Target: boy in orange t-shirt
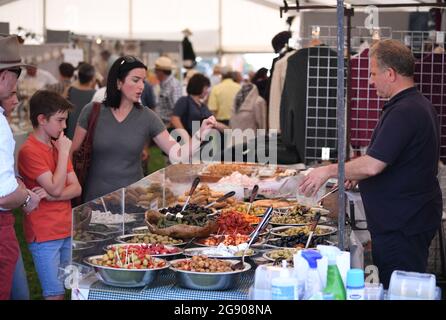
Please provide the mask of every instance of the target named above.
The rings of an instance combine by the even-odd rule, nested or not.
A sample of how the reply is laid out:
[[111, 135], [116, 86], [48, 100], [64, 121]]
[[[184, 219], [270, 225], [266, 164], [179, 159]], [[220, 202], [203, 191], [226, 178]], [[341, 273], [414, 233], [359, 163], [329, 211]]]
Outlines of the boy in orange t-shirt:
[[34, 131], [20, 149], [18, 159], [18, 168], [26, 186], [40, 196], [42, 200], [36, 209], [25, 215], [24, 226], [26, 239], [28, 243], [39, 278], [45, 299], [60, 300], [64, 298], [64, 290], [63, 281], [58, 278], [59, 268], [69, 263], [71, 258], [71, 241], [72, 213], [70, 200], [81, 194], [81, 187], [75, 174], [69, 156], [71, 141], [65, 137], [63, 131], [66, 127], [66, 120], [72, 105], [60, 95], [54, 92], [43, 90], [35, 93], [30, 100], [30, 116]]

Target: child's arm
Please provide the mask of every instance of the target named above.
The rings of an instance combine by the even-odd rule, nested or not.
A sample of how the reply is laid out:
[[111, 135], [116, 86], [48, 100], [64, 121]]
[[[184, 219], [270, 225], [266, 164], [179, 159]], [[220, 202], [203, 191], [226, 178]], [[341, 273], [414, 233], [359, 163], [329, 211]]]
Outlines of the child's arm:
[[58, 149], [58, 156], [56, 169], [53, 175], [50, 170], [46, 172], [37, 177], [37, 181], [46, 191], [50, 196], [55, 197], [59, 197], [62, 193], [66, 185], [67, 173], [67, 168], [69, 155], [69, 151], [71, 146], [71, 141], [61, 132], [59, 138], [54, 142], [54, 146]]
[[37, 193], [41, 198], [45, 198], [49, 201], [59, 201], [70, 200], [76, 197], [81, 195], [82, 190], [75, 173], [72, 172], [67, 175], [67, 185], [62, 192], [60, 196], [56, 197], [51, 196], [44, 188], [37, 187], [32, 190]]

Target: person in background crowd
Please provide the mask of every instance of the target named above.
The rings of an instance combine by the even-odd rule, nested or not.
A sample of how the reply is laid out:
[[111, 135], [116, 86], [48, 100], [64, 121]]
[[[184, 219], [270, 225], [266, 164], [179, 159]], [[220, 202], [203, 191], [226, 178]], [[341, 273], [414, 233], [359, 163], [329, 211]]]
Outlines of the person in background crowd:
[[19, 90], [25, 99], [26, 98], [30, 97], [33, 93], [50, 85], [54, 85], [58, 83], [57, 79], [49, 72], [45, 70], [33, 65], [26, 66], [26, 73], [22, 73], [21, 77], [19, 79]]
[[187, 90], [188, 83], [192, 76], [199, 73], [196, 69], [190, 69], [185, 72], [182, 85], [182, 95], [184, 96], [188, 95]]
[[59, 82], [55, 84], [48, 84], [46, 87], [47, 90], [53, 91], [58, 93], [65, 97], [67, 97], [67, 92], [72, 82], [73, 77], [75, 69], [73, 65], [69, 63], [64, 62], [59, 65]]
[[65, 130], [65, 134], [69, 139], [73, 139], [74, 133], [78, 118], [84, 106], [88, 104], [91, 100], [96, 91], [95, 88], [96, 81], [95, 76], [96, 72], [94, 67], [87, 63], [83, 63], [78, 70], [78, 79], [77, 83], [72, 85], [68, 90], [67, 95], [67, 99], [72, 103], [74, 107], [72, 111], [68, 115], [67, 125]]
[[183, 62], [183, 64], [184, 68], [193, 68], [196, 64], [196, 57], [192, 44], [189, 39], [188, 37], [192, 36], [192, 31], [191, 33], [190, 29], [187, 28], [182, 31], [184, 37], [182, 41]]
[[41, 284], [43, 297], [47, 300], [63, 300], [65, 291], [63, 280], [59, 276], [59, 269], [66, 267], [70, 262], [71, 258], [72, 214], [71, 199], [80, 196], [81, 188], [69, 157], [71, 142], [63, 133], [69, 112], [72, 108], [71, 104], [59, 94], [46, 90], [39, 90], [30, 98], [30, 118], [34, 130], [20, 149], [18, 159], [18, 168], [26, 186], [36, 192], [42, 200], [37, 208], [30, 215], [25, 215], [24, 224], [25, 237]]
[[[20, 248], [15, 234], [14, 225], [14, 217], [11, 209], [20, 207], [28, 213], [35, 209], [39, 205], [40, 198], [37, 194], [30, 190], [28, 190], [20, 179], [16, 178], [14, 170], [14, 151], [15, 143], [12, 132], [9, 126], [5, 115], [11, 112], [15, 104], [13, 103], [5, 108], [0, 105], [0, 216], [0, 300], [7, 300], [11, 298], [11, 290], [15, 276], [24, 271], [20, 264], [24, 265], [20, 260]], [[19, 42], [17, 36], [0, 37], [0, 101], [11, 99], [17, 84], [17, 80], [22, 70], [26, 65], [21, 62], [21, 58], [19, 52]]]
[[[374, 44], [370, 51], [370, 83], [376, 88], [378, 97], [390, 99], [384, 106], [380, 119], [374, 131], [366, 155], [345, 163], [346, 188], [353, 187], [358, 180], [366, 215], [368, 228], [371, 234], [373, 263], [378, 267], [380, 280], [387, 289], [391, 275], [394, 270], [426, 272], [430, 243], [440, 226], [442, 213], [442, 196], [437, 177], [439, 156], [440, 134], [438, 115], [431, 103], [415, 87], [413, 77], [415, 65], [415, 60], [410, 50], [397, 40], [383, 40]], [[303, 180], [299, 188], [300, 193], [314, 196], [321, 186], [330, 178], [338, 177], [338, 164], [314, 168]]]
[[[207, 77], [200, 73], [195, 73], [189, 80], [187, 86], [187, 94], [189, 95], [180, 98], [175, 105], [173, 113], [171, 117], [171, 122], [175, 129], [182, 129], [187, 132], [183, 131], [181, 135], [184, 142], [190, 141], [195, 133], [193, 130], [193, 122], [197, 121], [199, 125], [195, 128], [199, 128], [203, 120], [212, 116], [212, 114], [208, 108], [203, 102], [208, 94], [208, 92], [210, 85], [210, 81]], [[221, 131], [227, 128], [224, 124], [216, 123], [215, 127]]]
[[268, 86], [268, 69], [264, 68], [260, 68], [254, 75], [251, 80], [251, 81], [257, 88], [261, 97], [267, 101], [268, 93], [267, 94]]
[[222, 81], [222, 77], [221, 70], [222, 69], [221, 65], [217, 64], [213, 67], [213, 72], [210, 78], [211, 86], [211, 88], [218, 84]]
[[104, 62], [105, 67], [103, 71], [105, 73], [103, 73], [105, 84], [107, 81], [107, 74], [109, 73], [110, 69], [113, 64], [118, 58], [119, 57], [115, 54], [113, 54], [108, 50], [102, 50], [100, 54], [103, 64]]
[[234, 101], [235, 96], [241, 87], [238, 83], [234, 82], [232, 70], [228, 67], [222, 68], [222, 82], [212, 88], [210, 93], [208, 105], [210, 110], [213, 112], [217, 120], [218, 121], [228, 126]]
[[147, 80], [144, 80], [144, 88], [141, 97], [141, 104], [146, 107], [153, 110], [156, 108], [156, 100], [153, 88]]
[[173, 76], [172, 72], [175, 68], [174, 64], [170, 58], [162, 56], [158, 58], [155, 62], [155, 72], [156, 76], [160, 82], [160, 90], [157, 109], [159, 115], [165, 126], [170, 130], [172, 127], [170, 120], [175, 104], [182, 95], [182, 89], [180, 84], [178, 80]]
[[[93, 148], [90, 168], [85, 186], [84, 201], [92, 200], [142, 179], [143, 175], [140, 159], [143, 148], [146, 142], [152, 138], [157, 145], [174, 161], [187, 162], [201, 143], [187, 144], [180, 147], [170, 136], [160, 118], [151, 109], [142, 107], [139, 102], [144, 86], [147, 68], [141, 61], [132, 56], [124, 56], [115, 61], [109, 73], [108, 78], [106, 98], [100, 108], [100, 113], [97, 121], [93, 139]], [[92, 102], [82, 110], [75, 132], [71, 153], [79, 148], [86, 136], [88, 125], [88, 119], [93, 107]], [[215, 119], [211, 117], [204, 121], [199, 132], [194, 135], [194, 139], [199, 141], [201, 137], [209, 131], [215, 124]]]
[[235, 82], [241, 85], [244, 83], [244, 79], [242, 74], [240, 73], [242, 72], [237, 71], [233, 71], [232, 76], [232, 77], [234, 81]]
[[244, 84], [236, 96], [230, 121], [230, 127], [233, 129], [239, 129], [243, 130], [247, 129], [251, 129], [255, 130], [260, 129], [266, 129], [266, 102], [259, 94], [257, 87], [253, 83]]

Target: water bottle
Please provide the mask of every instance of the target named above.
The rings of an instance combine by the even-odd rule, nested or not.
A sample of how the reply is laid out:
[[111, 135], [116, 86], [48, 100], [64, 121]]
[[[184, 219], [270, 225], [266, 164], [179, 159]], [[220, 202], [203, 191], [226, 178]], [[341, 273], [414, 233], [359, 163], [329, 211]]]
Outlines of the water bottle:
[[347, 281], [346, 288], [347, 300], [364, 300], [365, 293], [364, 272], [362, 269], [351, 269], [347, 271]]

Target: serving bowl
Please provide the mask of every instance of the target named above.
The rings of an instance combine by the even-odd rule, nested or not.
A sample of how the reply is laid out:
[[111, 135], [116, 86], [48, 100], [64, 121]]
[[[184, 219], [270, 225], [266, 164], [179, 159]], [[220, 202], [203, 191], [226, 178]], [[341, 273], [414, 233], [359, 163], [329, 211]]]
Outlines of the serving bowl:
[[[308, 235], [309, 231], [309, 227], [310, 226], [307, 225], [303, 226], [283, 226], [272, 228], [270, 233], [274, 236], [279, 237], [283, 237], [295, 235], [302, 233], [306, 236]], [[337, 228], [332, 226], [319, 225], [316, 227], [316, 231], [313, 235], [313, 237], [321, 237], [328, 236], [337, 232]], [[295, 230], [295, 234], [287, 234], [291, 229]], [[301, 230], [301, 232], [297, 231]]]
[[[104, 251], [115, 250], [121, 248], [125, 249], [125, 248], [130, 246], [135, 247], [141, 247], [149, 249], [151, 246], [153, 251], [159, 251], [158, 252], [159, 253], [148, 253], [149, 255], [153, 257], [157, 257], [165, 259], [168, 259], [174, 257], [183, 253], [183, 249], [180, 248], [176, 246], [174, 246], [159, 244], [154, 245], [150, 244], [142, 244], [116, 243], [118, 244], [114, 244], [108, 245], [104, 247]], [[165, 253], [159, 252], [160, 250], [164, 250], [162, 249], [169, 251], [169, 253]]]
[[[153, 243], [161, 243], [166, 245], [175, 246], [181, 246], [185, 244], [185, 241], [181, 239], [168, 238], [167, 236], [155, 235], [156, 234], [147, 233], [143, 234], [139, 233], [134, 233], [116, 237], [116, 242], [125, 244], [132, 243], [144, 243], [148, 244]], [[128, 242], [135, 238], [139, 239], [138, 240], [138, 242]], [[176, 242], [174, 243], [171, 241], [175, 240]], [[165, 238], [165, 241], [161, 240]]]
[[102, 259], [103, 255], [98, 255], [96, 256], [92, 256], [84, 259], [84, 263], [94, 268], [94, 269], [99, 280], [108, 285], [119, 287], [140, 287], [145, 286], [153, 282], [160, 271], [169, 268], [170, 264], [165, 260], [158, 258], [152, 258], [159, 262], [165, 262], [163, 267], [147, 269], [126, 269], [103, 266], [93, 263], [93, 261]]
[[[237, 284], [241, 274], [251, 269], [250, 264], [245, 262], [243, 269], [226, 272], [199, 272], [182, 270], [174, 267], [175, 264], [182, 261], [191, 259], [177, 259], [170, 262], [171, 264], [170, 269], [175, 272], [176, 280], [177, 284], [182, 287], [185, 288], [197, 290], [225, 290], [233, 288]], [[239, 260], [224, 260], [230, 262], [232, 266], [240, 262]]]
[[[233, 254], [227, 251], [227, 254], [223, 251], [218, 250], [218, 247], [201, 247], [199, 248], [188, 248], [183, 251], [184, 256], [189, 257], [200, 255], [205, 255], [210, 258], [225, 259], [241, 259], [243, 254], [243, 249]], [[248, 249], [249, 251], [245, 256], [246, 258], [259, 256], [260, 251], [252, 249]]]
[[73, 240], [72, 243], [72, 260], [78, 262], [80, 262], [87, 256], [94, 254], [94, 251], [95, 245], [80, 241], [77, 241]]

